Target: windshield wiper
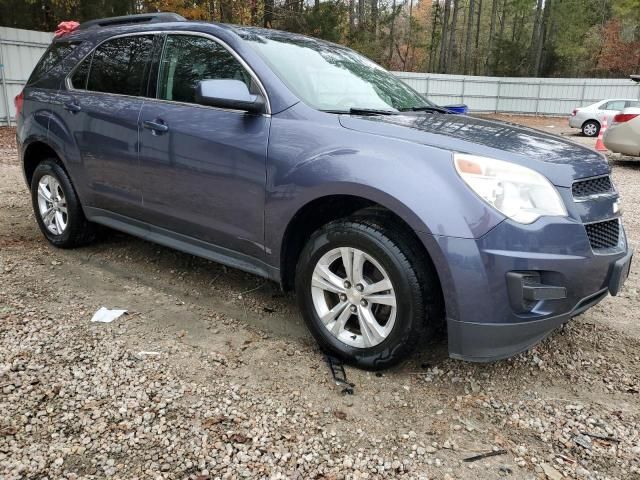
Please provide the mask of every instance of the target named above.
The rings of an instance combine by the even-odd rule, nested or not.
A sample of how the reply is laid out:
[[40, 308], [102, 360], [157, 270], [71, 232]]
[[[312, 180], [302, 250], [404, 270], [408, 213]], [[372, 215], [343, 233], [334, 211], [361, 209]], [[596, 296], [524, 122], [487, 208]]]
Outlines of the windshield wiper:
[[442, 107], [429, 105], [425, 105], [423, 106], [418, 106], [412, 107], [405, 109], [400, 110], [403, 111], [413, 111], [417, 112], [422, 111], [432, 112], [443, 113], [451, 113], [447, 109]]
[[352, 107], [348, 110], [323, 110], [324, 112], [329, 113], [341, 114], [364, 115], [393, 115], [398, 113], [397, 111], [378, 109]]
[[355, 107], [351, 107], [349, 113], [355, 115], [393, 115], [398, 113], [396, 111], [379, 109], [360, 108]]

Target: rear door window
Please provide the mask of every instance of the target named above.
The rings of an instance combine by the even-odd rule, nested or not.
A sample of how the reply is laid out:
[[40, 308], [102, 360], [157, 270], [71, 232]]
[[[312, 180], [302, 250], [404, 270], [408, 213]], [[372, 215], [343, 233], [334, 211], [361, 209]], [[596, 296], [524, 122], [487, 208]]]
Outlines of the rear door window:
[[[91, 63], [87, 81], [87, 90], [123, 95], [138, 96], [146, 94], [148, 68], [153, 46], [153, 35], [143, 35], [139, 36], [129, 36], [116, 38], [103, 43], [95, 50]], [[78, 83], [82, 83], [82, 72], [74, 72], [79, 74]]]
[[640, 101], [627, 101], [626, 103], [626, 107], [640, 107]]
[[44, 77], [51, 70], [62, 62], [66, 57], [70, 55], [75, 48], [81, 43], [79, 42], [56, 42], [51, 44], [34, 69], [26, 85], [31, 85]]

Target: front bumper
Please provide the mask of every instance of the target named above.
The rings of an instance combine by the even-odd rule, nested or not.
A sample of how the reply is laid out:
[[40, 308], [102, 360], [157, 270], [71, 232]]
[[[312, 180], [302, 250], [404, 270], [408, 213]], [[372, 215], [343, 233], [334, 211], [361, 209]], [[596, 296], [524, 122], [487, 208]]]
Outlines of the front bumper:
[[[583, 224], [570, 219], [543, 218], [531, 225], [519, 225], [507, 220], [479, 239], [471, 239], [431, 236], [424, 238], [425, 245], [430, 241], [437, 243], [441, 254], [433, 259], [440, 276], [447, 314], [449, 353], [452, 358], [484, 362], [507, 358], [528, 349], [544, 338], [556, 328], [597, 303], [610, 293], [616, 295], [627, 274], [633, 253], [628, 250], [622, 227], [618, 246], [605, 254], [593, 253]], [[534, 272], [540, 280], [542, 295], [522, 308], [522, 301], [514, 300], [514, 291], [509, 286], [508, 275], [514, 272]], [[553, 294], [545, 297], [544, 290], [551, 290]]]

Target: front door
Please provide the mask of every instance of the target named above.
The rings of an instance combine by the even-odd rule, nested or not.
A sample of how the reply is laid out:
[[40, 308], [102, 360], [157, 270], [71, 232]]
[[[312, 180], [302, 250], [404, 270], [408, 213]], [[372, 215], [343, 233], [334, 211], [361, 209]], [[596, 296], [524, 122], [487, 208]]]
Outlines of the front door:
[[266, 155], [270, 118], [265, 115], [199, 105], [195, 103], [195, 90], [199, 81], [209, 79], [237, 79], [245, 81], [251, 90], [257, 88], [250, 74], [228, 50], [211, 38], [186, 34], [167, 35], [159, 65], [156, 98], [145, 100], [140, 117], [141, 136], [140, 163], [144, 177], [143, 188], [143, 202], [146, 218], [154, 225], [236, 252], [258, 258], [264, 255], [264, 232], [263, 225], [266, 170]]

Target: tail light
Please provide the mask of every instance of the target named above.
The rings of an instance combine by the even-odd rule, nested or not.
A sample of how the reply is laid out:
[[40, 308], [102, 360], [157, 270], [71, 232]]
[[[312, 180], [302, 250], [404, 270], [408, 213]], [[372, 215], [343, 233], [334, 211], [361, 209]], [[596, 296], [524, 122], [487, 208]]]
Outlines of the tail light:
[[575, 116], [577, 113], [578, 109], [576, 108], [575, 110], [574, 108], [571, 114], [571, 116]]
[[615, 115], [613, 119], [613, 123], [623, 123], [627, 122], [640, 115], [640, 114], [636, 113], [620, 113]]
[[16, 112], [16, 117], [22, 113], [23, 106], [24, 102], [24, 94], [22, 90], [14, 99], [14, 103]]

